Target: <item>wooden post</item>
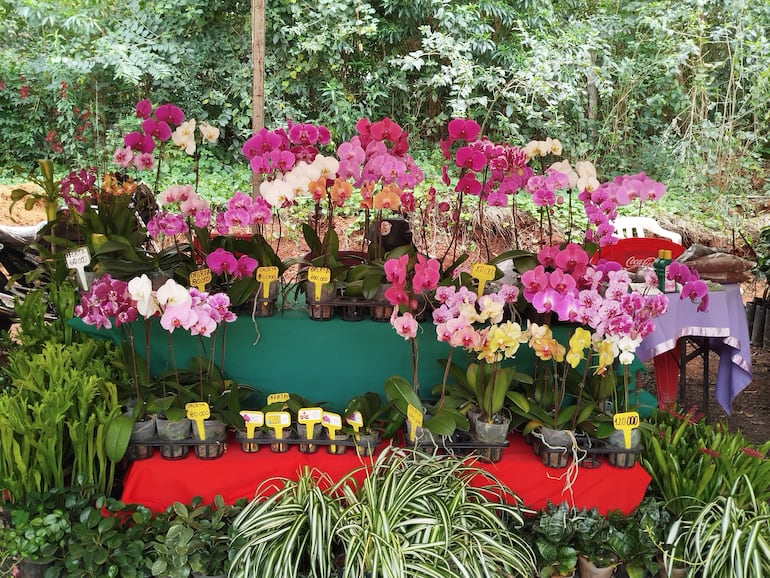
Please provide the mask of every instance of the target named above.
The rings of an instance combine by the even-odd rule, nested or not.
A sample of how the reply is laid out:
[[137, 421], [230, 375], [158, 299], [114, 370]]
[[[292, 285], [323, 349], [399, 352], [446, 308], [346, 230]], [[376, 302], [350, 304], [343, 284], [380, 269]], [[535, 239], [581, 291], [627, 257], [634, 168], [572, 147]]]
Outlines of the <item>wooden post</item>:
[[[251, 0], [252, 60], [253, 69], [252, 80], [252, 132], [255, 133], [264, 126], [264, 71], [265, 49], [265, 0]], [[259, 193], [261, 178], [256, 173], [252, 173], [252, 195], [255, 200]]]

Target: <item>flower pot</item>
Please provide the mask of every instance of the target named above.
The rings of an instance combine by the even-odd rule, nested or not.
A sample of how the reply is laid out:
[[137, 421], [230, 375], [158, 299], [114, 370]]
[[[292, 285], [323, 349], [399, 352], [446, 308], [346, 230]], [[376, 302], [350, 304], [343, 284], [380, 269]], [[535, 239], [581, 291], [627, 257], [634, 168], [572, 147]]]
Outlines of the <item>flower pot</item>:
[[562, 468], [566, 467], [572, 454], [572, 449], [574, 441], [574, 434], [568, 430], [556, 430], [546, 427], [541, 427], [539, 434], [541, 440], [540, 455], [542, 463], [548, 467], [557, 468]]
[[255, 453], [259, 451], [260, 444], [255, 440], [262, 439], [263, 433], [260, 429], [255, 429], [251, 438], [247, 437], [246, 431], [238, 431], [236, 434], [236, 439], [240, 444], [241, 450], [247, 453]]
[[631, 447], [626, 451], [623, 432], [619, 430], [614, 431], [609, 437], [607, 441], [609, 447], [613, 450], [608, 455], [608, 460], [611, 465], [622, 468], [628, 468], [633, 467], [641, 445], [639, 428], [631, 430]]
[[[289, 450], [290, 444], [277, 441], [270, 444], [271, 451], [275, 453], [284, 453]], [[290, 429], [284, 428], [282, 431], [282, 439], [289, 439], [292, 437], [292, 433]], [[266, 437], [269, 439], [276, 440], [275, 431], [276, 430], [270, 429], [266, 432]]]
[[687, 569], [684, 567], [678, 567], [673, 563], [671, 559], [663, 556], [659, 556], [658, 561], [660, 564], [660, 568], [658, 572], [658, 578], [685, 578], [687, 575]]
[[249, 313], [256, 317], [269, 317], [273, 315], [278, 292], [279, 285], [278, 281], [271, 281], [268, 290], [268, 297], [264, 296], [261, 284], [258, 288], [250, 308]]
[[[406, 443], [417, 446], [432, 446], [433, 448], [446, 447], [447, 436], [435, 434], [421, 426], [415, 426], [410, 420], [406, 420]], [[412, 435], [412, 431], [414, 431], [414, 435]]]
[[[500, 445], [505, 443], [507, 437], [510, 424], [510, 420], [506, 418], [493, 419], [493, 421], [489, 422], [481, 418], [480, 413], [475, 419], [472, 427], [473, 431], [472, 437], [476, 442], [482, 446], [488, 444]], [[493, 462], [500, 461], [502, 454], [502, 447], [480, 447], [477, 451], [485, 458]]]
[[581, 578], [610, 578], [613, 574], [615, 570], [615, 565], [603, 567], [597, 567], [591, 560], [581, 555], [578, 559], [578, 573]]
[[356, 297], [345, 298], [344, 303], [340, 309], [340, 313], [343, 320], [348, 321], [360, 321], [363, 319], [365, 311], [365, 307], [360, 304], [360, 299]]
[[385, 297], [385, 291], [391, 285], [387, 284], [381, 284], [378, 288], [373, 298], [373, 304], [370, 309], [370, 316], [372, 320], [382, 322], [389, 322], [394, 309], [394, 307]]
[[[343, 444], [331, 444], [327, 446], [327, 453], [334, 455], [341, 455], [346, 452], [347, 446]], [[338, 441], [343, 442], [349, 440], [349, 435], [336, 432], [334, 441]]]
[[[299, 451], [308, 454], [315, 453], [318, 449], [318, 445], [311, 443], [299, 443]], [[300, 440], [308, 440], [307, 435], [307, 428], [306, 424], [300, 424], [302, 423], [296, 425], [297, 431], [297, 438]], [[322, 426], [319, 422], [313, 425], [312, 435], [310, 439], [320, 439], [322, 431]]]
[[336, 286], [332, 283], [326, 283], [322, 285], [319, 299], [315, 300], [315, 285], [307, 281], [306, 292], [306, 300], [309, 318], [316, 320], [328, 320], [334, 317], [335, 306], [331, 303], [336, 297]]
[[143, 445], [142, 442], [151, 442], [156, 436], [156, 420], [154, 416], [145, 416], [144, 420], [136, 422], [133, 426], [129, 444], [126, 455], [130, 460], [140, 460], [150, 458], [154, 453], [154, 447], [151, 445]]
[[355, 440], [356, 442], [355, 448], [358, 455], [366, 457], [372, 456], [380, 440], [380, 436], [378, 432], [374, 432], [367, 434], [358, 434]]
[[203, 440], [208, 443], [193, 446], [197, 458], [206, 460], [220, 458], [224, 452], [226, 435], [226, 424], [220, 420], [213, 419], [203, 421], [203, 430], [206, 438], [202, 438], [198, 428], [199, 422], [193, 420], [193, 437], [199, 440]]
[[19, 561], [18, 566], [19, 573], [18, 574], [19, 578], [44, 578], [47, 569], [52, 566], [53, 562], [52, 560], [45, 560], [23, 559]]
[[[189, 419], [185, 418], [178, 420], [171, 420], [158, 418], [156, 421], [158, 436], [162, 441], [182, 441], [189, 438], [191, 429], [191, 423]], [[165, 444], [160, 447], [160, 454], [163, 459], [174, 460], [182, 459], [187, 456], [189, 448], [187, 445], [179, 444]]]

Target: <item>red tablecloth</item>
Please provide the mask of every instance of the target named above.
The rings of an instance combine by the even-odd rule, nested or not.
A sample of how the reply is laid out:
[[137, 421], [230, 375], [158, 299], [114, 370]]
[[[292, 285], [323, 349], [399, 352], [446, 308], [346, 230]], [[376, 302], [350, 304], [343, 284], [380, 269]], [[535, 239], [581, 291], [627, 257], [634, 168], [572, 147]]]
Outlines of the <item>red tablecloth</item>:
[[[272, 453], [267, 445], [255, 453], [244, 453], [238, 444], [231, 442], [222, 458], [210, 461], [197, 459], [192, 453], [181, 461], [162, 460], [157, 452], [153, 458], [132, 463], [124, 481], [123, 502], [143, 504], [158, 513], [177, 500], [188, 504], [194, 496], [200, 496], [208, 503], [219, 493], [230, 503], [241, 497], [252, 498], [261, 480], [276, 476], [292, 478], [306, 466], [326, 473], [335, 480], [366, 462], [368, 458], [359, 458], [351, 448], [343, 455], [329, 455], [323, 446], [315, 454], [304, 454], [295, 446], [285, 453]], [[579, 508], [597, 507], [602, 514], [618, 509], [627, 515], [639, 505], [651, 478], [639, 464], [627, 469], [617, 468], [604, 463], [598, 468], [580, 467], [570, 491], [564, 492], [565, 480], [560, 478], [567, 470], [546, 468], [519, 435], [513, 434], [498, 463], [477, 462], [514, 491], [529, 508], [542, 509], [548, 500], [554, 503], [567, 502]]]

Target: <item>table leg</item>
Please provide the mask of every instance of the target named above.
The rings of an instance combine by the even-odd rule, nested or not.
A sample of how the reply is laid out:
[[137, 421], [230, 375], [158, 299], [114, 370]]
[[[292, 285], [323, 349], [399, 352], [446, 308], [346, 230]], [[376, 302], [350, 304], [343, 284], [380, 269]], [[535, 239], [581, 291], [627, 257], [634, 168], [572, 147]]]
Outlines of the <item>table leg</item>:
[[658, 403], [660, 407], [671, 405], [675, 403], [677, 399], [677, 385], [680, 372], [680, 353], [678, 347], [657, 356], [653, 359], [656, 383], [656, 387]]

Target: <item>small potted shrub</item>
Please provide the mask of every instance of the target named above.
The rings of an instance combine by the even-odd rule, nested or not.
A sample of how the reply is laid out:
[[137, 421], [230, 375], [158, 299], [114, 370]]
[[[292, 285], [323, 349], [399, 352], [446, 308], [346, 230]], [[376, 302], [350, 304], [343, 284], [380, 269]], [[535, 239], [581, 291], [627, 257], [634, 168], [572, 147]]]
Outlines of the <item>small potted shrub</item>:
[[70, 522], [68, 514], [62, 509], [56, 508], [48, 512], [42, 504], [37, 507], [13, 509], [10, 514], [10, 527], [0, 529], [0, 543], [3, 549], [16, 559], [20, 575], [29, 578], [43, 577], [48, 567], [52, 564], [54, 559], [60, 556], [65, 537], [70, 532]]

